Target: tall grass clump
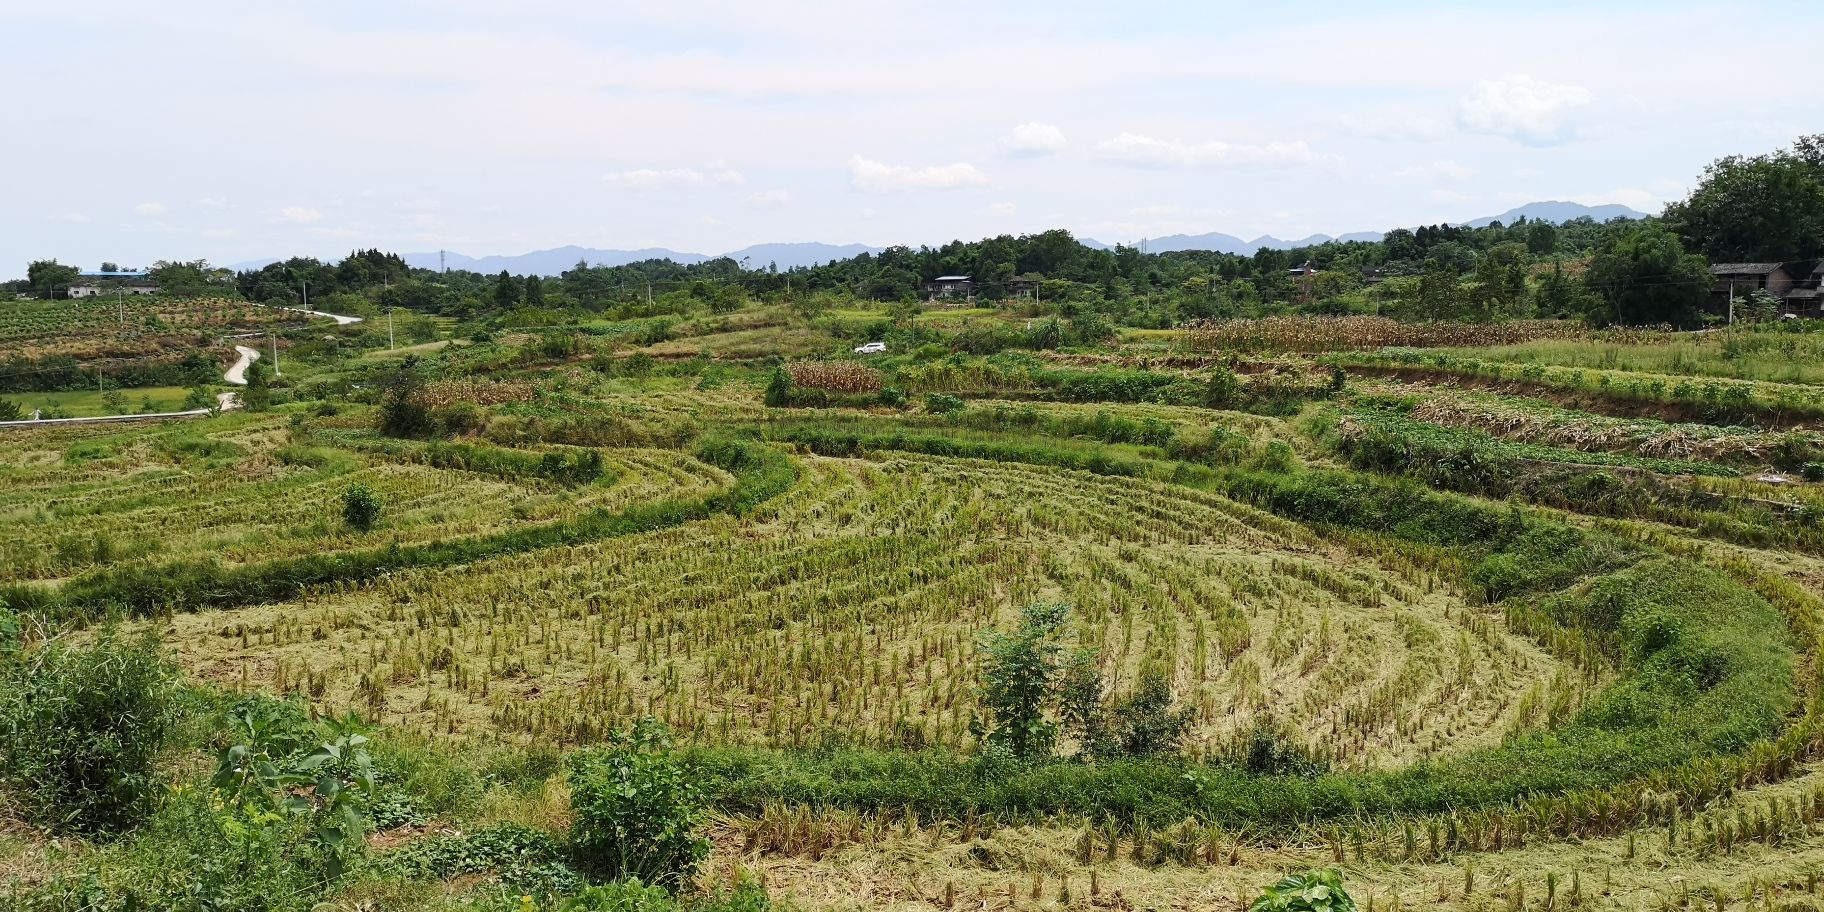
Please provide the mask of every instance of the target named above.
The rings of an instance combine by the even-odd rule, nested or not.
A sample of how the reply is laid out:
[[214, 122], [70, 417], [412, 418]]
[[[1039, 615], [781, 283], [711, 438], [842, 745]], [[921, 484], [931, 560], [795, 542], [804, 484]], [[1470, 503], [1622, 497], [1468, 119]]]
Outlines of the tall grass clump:
[[154, 640], [129, 638], [110, 630], [84, 648], [56, 639], [35, 646], [10, 648], [0, 664], [0, 774], [12, 799], [29, 821], [56, 831], [103, 837], [120, 834], [146, 817], [162, 787], [155, 765], [175, 726], [174, 672]]

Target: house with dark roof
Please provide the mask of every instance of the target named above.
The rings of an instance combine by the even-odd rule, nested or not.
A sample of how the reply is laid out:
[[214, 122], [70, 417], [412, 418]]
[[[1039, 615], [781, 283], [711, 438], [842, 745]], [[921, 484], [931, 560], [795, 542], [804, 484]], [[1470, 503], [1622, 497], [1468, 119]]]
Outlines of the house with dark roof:
[[1824, 316], [1824, 293], [1820, 287], [1824, 282], [1824, 262], [1805, 261], [1782, 263], [1723, 263], [1710, 265], [1709, 269], [1714, 281], [1712, 289], [1712, 311], [1720, 315], [1728, 313], [1732, 301], [1738, 303], [1755, 292], [1764, 292], [1779, 301], [1782, 314], [1811, 317]]
[[966, 275], [953, 275], [949, 276], [940, 276], [923, 284], [923, 289], [928, 299], [942, 299], [957, 298], [972, 299], [974, 295], [974, 284], [972, 278]]

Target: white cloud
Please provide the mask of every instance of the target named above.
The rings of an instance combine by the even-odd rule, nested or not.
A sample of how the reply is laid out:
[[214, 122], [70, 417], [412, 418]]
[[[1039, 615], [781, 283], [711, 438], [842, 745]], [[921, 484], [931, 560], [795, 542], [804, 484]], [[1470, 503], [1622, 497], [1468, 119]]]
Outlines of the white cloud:
[[1453, 160], [1445, 159], [1426, 164], [1417, 164], [1389, 173], [1389, 177], [1402, 180], [1465, 180], [1474, 175], [1473, 169]]
[[1010, 202], [997, 202], [990, 205], [989, 210], [993, 214], [1006, 216], [1016, 214], [1018, 210], [1017, 204]]
[[301, 224], [314, 223], [322, 220], [323, 216], [321, 212], [314, 208], [298, 206], [280, 208], [278, 214], [285, 220]]
[[1455, 118], [1459, 126], [1467, 131], [1505, 137], [1529, 145], [1548, 145], [1566, 141], [1575, 134], [1575, 111], [1592, 103], [1596, 98], [1591, 91], [1581, 86], [1551, 84], [1520, 74], [1480, 83], [1458, 105]]
[[718, 218], [712, 215], [705, 214], [700, 216], [699, 220], [703, 225], [712, 227], [721, 225], [722, 221]]
[[229, 200], [225, 197], [205, 197], [197, 200], [197, 205], [201, 208], [209, 210], [222, 210], [228, 208], [229, 204]]
[[856, 153], [849, 161], [852, 183], [856, 188], [866, 191], [941, 189], [952, 189], [987, 184], [987, 176], [971, 163], [959, 162], [942, 166], [915, 167], [900, 165], [892, 165], [868, 159]]
[[1039, 157], [1056, 153], [1068, 143], [1060, 128], [1054, 125], [1036, 122], [1027, 122], [1016, 126], [1000, 143], [1002, 151], [1014, 157]]
[[788, 191], [781, 189], [774, 189], [752, 193], [746, 198], [749, 203], [760, 205], [786, 205], [793, 199]]
[[641, 190], [697, 188], [712, 185], [739, 185], [746, 181], [740, 172], [730, 169], [718, 169], [707, 171], [687, 168], [664, 169], [637, 169], [605, 174], [602, 179], [611, 185]]
[[167, 208], [164, 204], [156, 202], [143, 202], [135, 206], [134, 211], [138, 215], [150, 217], [163, 215], [167, 213]]
[[50, 217], [56, 221], [78, 224], [89, 222], [89, 218], [85, 213], [79, 212], [65, 212]]
[[1165, 140], [1134, 133], [1124, 133], [1098, 144], [1098, 149], [1106, 160], [1133, 166], [1163, 168], [1280, 167], [1325, 165], [1337, 163], [1338, 158], [1314, 153], [1304, 141], [1239, 144], [1217, 141], [1187, 143], [1180, 140]]

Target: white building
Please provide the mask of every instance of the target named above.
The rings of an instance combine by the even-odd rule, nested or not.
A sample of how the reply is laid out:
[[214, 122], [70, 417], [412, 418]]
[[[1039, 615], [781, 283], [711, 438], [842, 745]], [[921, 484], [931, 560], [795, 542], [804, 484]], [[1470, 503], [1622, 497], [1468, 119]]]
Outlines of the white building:
[[157, 293], [158, 288], [152, 281], [148, 273], [143, 271], [82, 272], [67, 289], [67, 296], [72, 299], [124, 292], [129, 294], [144, 295]]

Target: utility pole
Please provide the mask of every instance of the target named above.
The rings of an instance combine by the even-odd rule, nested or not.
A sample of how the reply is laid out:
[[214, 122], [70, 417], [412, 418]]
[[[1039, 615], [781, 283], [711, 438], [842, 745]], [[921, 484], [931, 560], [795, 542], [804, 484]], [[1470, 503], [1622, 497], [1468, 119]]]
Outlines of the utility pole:
[[117, 305], [119, 316], [120, 329], [124, 332], [124, 288], [117, 288]]
[[1729, 286], [1729, 294], [1727, 318], [1727, 325], [1733, 327], [1733, 322], [1735, 302], [1735, 286], [1733, 278]]
[[394, 329], [393, 316], [394, 308], [389, 308], [388, 315], [389, 351], [394, 349]]
[[302, 310], [308, 313], [308, 287], [307, 280], [300, 279], [302, 294]]
[[269, 333], [270, 349], [272, 358], [273, 376], [276, 378], [280, 376], [278, 355], [276, 348], [276, 333]]

